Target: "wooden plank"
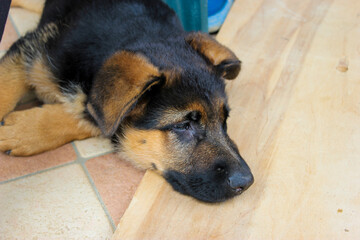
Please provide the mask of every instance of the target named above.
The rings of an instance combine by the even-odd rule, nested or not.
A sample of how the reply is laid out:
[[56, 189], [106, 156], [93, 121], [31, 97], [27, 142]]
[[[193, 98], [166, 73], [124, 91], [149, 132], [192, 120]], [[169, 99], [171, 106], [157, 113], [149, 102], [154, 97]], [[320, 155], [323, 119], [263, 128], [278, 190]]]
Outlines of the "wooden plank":
[[229, 132], [252, 169], [255, 177], [255, 184], [241, 196], [222, 204], [205, 204], [174, 192], [162, 178], [151, 172], [147, 172], [130, 206], [120, 222], [112, 239], [360, 239], [360, 50], [360, 0], [237, 0], [218, 36], [218, 40], [233, 49], [243, 61], [242, 73], [236, 80], [228, 83], [228, 91], [232, 110], [229, 122]]

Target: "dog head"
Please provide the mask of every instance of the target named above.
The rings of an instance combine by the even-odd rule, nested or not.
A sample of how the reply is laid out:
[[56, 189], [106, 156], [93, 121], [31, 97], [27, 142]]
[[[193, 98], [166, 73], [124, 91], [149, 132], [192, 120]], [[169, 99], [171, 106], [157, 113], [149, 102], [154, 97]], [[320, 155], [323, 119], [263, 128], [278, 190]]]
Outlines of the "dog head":
[[200, 58], [194, 58], [194, 64], [185, 68], [181, 67], [174, 69], [159, 69], [142, 54], [128, 51], [120, 51], [109, 58], [99, 72], [92, 88], [87, 105], [88, 112], [92, 115], [104, 134], [109, 137], [114, 135], [120, 152], [129, 159], [142, 168], [155, 170], [167, 180], [175, 190], [206, 202], [219, 202], [240, 194], [253, 183], [253, 177], [248, 166], [241, 156], [235, 144], [228, 136], [226, 121], [229, 115], [229, 108], [225, 91], [224, 79], [234, 79], [240, 71], [240, 62], [230, 50], [217, 42], [207, 35], [199, 33], [193, 33], [186, 36], [186, 45]]

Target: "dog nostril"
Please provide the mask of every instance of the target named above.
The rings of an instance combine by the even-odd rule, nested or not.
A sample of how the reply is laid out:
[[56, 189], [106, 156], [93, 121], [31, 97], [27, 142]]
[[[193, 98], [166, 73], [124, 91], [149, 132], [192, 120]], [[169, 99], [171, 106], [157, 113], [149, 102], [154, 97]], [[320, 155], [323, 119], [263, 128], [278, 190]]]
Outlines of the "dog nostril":
[[226, 169], [224, 167], [220, 166], [216, 167], [216, 172], [221, 173], [227, 173]]
[[240, 173], [233, 173], [228, 179], [228, 183], [231, 188], [237, 193], [239, 193], [247, 189], [253, 182], [253, 177], [251, 173], [248, 175], [244, 175]]

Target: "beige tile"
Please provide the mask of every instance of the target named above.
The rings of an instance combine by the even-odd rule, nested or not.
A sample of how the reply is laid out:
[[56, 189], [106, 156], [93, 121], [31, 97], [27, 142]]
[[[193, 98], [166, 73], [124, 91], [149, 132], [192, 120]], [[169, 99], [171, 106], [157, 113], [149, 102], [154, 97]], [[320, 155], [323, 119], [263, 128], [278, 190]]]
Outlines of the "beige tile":
[[38, 21], [39, 23], [40, 15], [38, 14], [24, 9], [18, 8], [11, 8], [10, 11], [10, 15], [12, 20], [15, 25], [15, 27], [18, 31], [18, 32], [21, 36], [25, 35], [25, 33], [36, 28]]
[[113, 148], [111, 143], [109, 139], [106, 139], [101, 137], [97, 137], [95, 138], [91, 138], [79, 141], [74, 141], [74, 143], [78, 151], [82, 157], [86, 158], [113, 151]]
[[0, 181], [3, 181], [21, 176], [39, 171], [70, 162], [76, 160], [76, 154], [71, 144], [67, 144], [63, 146], [53, 150], [29, 157], [14, 157], [3, 154], [5, 153], [0, 153]]
[[82, 169], [79, 165], [75, 164], [69, 166], [36, 175], [5, 184], [0, 185], [0, 239], [109, 239], [112, 234], [112, 228], [85, 175]]
[[120, 219], [129, 205], [144, 174], [144, 172], [136, 168], [128, 162], [121, 159], [115, 154], [110, 154], [103, 156], [86, 161], [86, 166], [106, 206], [116, 226], [119, 223]]

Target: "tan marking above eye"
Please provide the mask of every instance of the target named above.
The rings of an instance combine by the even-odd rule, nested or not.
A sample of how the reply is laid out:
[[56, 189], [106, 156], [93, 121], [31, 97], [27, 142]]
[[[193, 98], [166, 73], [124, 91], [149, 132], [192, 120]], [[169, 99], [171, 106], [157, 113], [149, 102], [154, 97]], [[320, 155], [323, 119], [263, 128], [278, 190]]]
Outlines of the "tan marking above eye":
[[224, 102], [220, 107], [219, 111], [220, 115], [219, 114], [221, 122], [225, 121], [228, 116], [229, 112], [229, 108], [228, 107]]
[[164, 126], [181, 122], [187, 120], [186, 118], [189, 113], [196, 111], [200, 112], [201, 116], [201, 121], [205, 126], [207, 119], [207, 113], [204, 106], [200, 103], [196, 102], [193, 102], [189, 104], [184, 108], [179, 110], [180, 109], [175, 108], [171, 108], [164, 111], [163, 115], [159, 120], [159, 126]]
[[188, 108], [189, 112], [196, 111], [200, 112], [201, 116], [201, 120], [204, 124], [207, 120], [207, 115], [208, 115], [206, 110], [203, 104], [202, 104], [198, 102], [194, 102], [190, 104], [187, 106], [187, 110]]

